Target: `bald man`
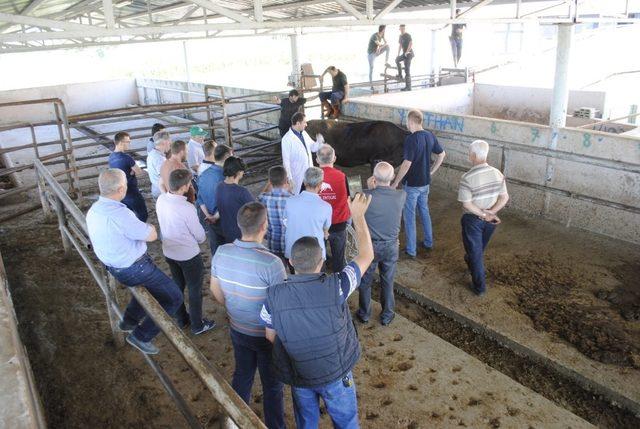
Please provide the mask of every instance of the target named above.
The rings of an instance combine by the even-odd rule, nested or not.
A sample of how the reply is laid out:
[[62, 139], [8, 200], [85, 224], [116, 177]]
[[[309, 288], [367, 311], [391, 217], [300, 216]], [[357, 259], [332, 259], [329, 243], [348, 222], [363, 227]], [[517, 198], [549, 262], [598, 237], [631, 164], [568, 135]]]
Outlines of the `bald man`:
[[379, 270], [381, 287], [380, 301], [383, 309], [379, 319], [383, 326], [388, 326], [395, 317], [394, 308], [395, 302], [394, 298], [393, 287], [399, 251], [399, 243], [398, 239], [403, 208], [406, 200], [406, 192], [402, 190], [396, 190], [390, 186], [394, 178], [394, 170], [392, 165], [386, 162], [379, 162], [374, 169], [373, 176], [368, 179], [367, 184], [368, 190], [364, 191], [366, 195], [371, 195], [371, 203], [365, 215], [366, 220], [371, 234], [374, 252], [374, 260], [363, 276], [359, 291], [359, 309], [356, 314], [361, 323], [368, 323], [371, 313], [371, 286], [376, 266]]

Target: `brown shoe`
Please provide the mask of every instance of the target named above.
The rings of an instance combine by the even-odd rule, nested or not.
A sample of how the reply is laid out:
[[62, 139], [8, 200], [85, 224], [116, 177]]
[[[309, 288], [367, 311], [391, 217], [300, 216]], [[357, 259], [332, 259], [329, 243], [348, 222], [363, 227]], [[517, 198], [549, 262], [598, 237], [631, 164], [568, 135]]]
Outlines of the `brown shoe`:
[[333, 119], [338, 119], [340, 115], [340, 106], [338, 105], [334, 105], [332, 109], [332, 115], [331, 115]]

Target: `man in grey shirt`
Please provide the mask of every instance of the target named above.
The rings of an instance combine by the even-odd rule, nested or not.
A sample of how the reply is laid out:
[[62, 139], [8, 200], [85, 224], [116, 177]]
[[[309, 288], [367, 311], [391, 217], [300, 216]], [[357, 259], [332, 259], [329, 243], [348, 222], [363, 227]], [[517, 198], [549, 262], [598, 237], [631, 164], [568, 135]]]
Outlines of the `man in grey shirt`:
[[406, 191], [393, 189], [389, 186], [394, 178], [394, 169], [388, 162], [379, 162], [374, 169], [373, 176], [368, 179], [367, 184], [368, 190], [364, 191], [366, 195], [371, 195], [371, 203], [365, 215], [371, 235], [374, 251], [374, 260], [362, 278], [359, 290], [359, 309], [356, 314], [361, 323], [367, 323], [371, 314], [371, 286], [376, 266], [379, 270], [381, 286], [380, 300], [383, 308], [380, 318], [382, 326], [388, 326], [396, 315], [393, 310], [395, 305], [393, 286], [399, 251], [399, 243], [398, 238], [402, 213], [406, 197]]

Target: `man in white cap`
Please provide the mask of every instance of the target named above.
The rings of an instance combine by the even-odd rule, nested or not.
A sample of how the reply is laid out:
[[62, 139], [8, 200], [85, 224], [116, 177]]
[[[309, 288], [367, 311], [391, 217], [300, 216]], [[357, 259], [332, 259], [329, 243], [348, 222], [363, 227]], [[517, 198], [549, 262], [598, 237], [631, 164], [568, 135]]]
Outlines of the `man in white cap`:
[[203, 146], [204, 140], [208, 133], [203, 128], [194, 125], [190, 129], [190, 139], [187, 145], [187, 163], [189, 168], [196, 177], [199, 169], [198, 168], [205, 158]]

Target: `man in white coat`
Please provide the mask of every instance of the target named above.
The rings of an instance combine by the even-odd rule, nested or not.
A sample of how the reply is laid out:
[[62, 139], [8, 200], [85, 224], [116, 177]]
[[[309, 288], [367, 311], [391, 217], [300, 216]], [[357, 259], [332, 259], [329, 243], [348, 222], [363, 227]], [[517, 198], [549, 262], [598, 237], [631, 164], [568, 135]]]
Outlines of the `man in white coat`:
[[311, 152], [317, 152], [324, 143], [324, 139], [321, 134], [317, 134], [315, 142], [305, 130], [307, 123], [305, 114], [301, 112], [296, 112], [291, 119], [292, 125], [288, 132], [282, 138], [281, 145], [282, 151], [283, 165], [287, 172], [293, 195], [300, 194], [306, 170], [313, 165]]

